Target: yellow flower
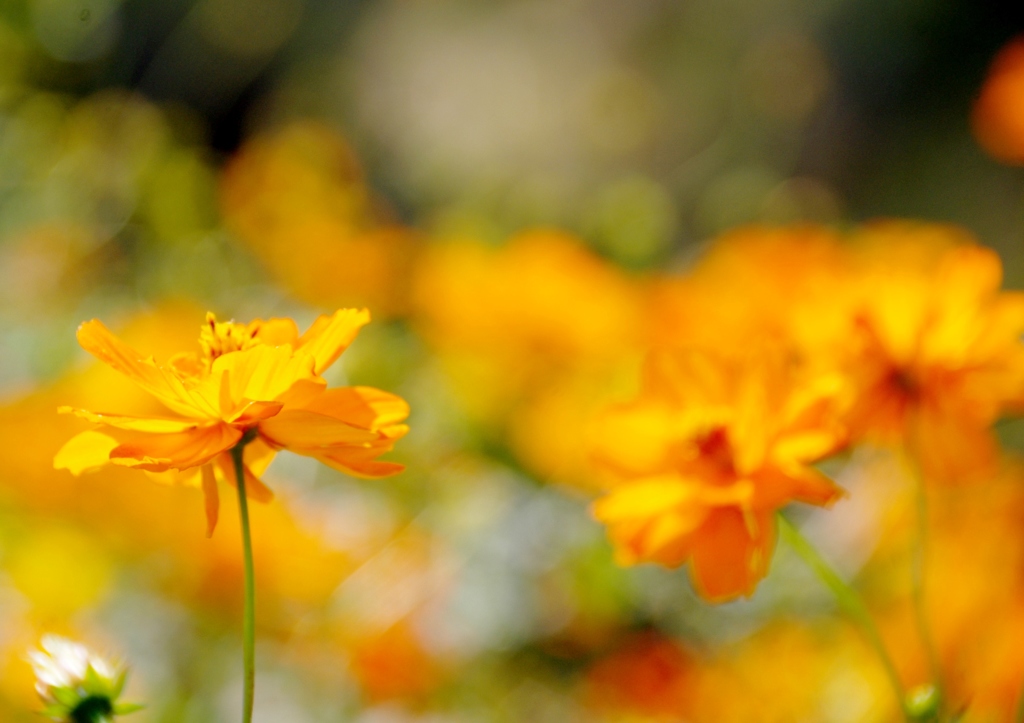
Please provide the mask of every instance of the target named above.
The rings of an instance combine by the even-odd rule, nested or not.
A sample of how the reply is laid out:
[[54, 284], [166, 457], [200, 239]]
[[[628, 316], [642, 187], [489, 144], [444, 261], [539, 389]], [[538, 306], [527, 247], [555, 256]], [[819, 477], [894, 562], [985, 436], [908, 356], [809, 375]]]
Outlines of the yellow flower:
[[236, 483], [230, 450], [245, 439], [244, 460], [245, 489], [257, 501], [268, 501], [273, 494], [258, 478], [278, 450], [285, 449], [315, 458], [343, 472], [364, 477], [383, 477], [402, 470], [401, 464], [376, 460], [406, 433], [407, 404], [400, 397], [369, 387], [328, 388], [321, 374], [336, 360], [370, 318], [365, 310], [344, 309], [321, 317], [301, 336], [291, 319], [256, 320], [247, 325], [232, 322], [220, 323], [210, 313], [200, 335], [200, 351], [179, 354], [161, 364], [126, 345], [97, 320], [85, 322], [77, 332], [82, 347], [157, 398], [172, 414], [161, 417], [138, 417], [63, 407], [59, 410], [91, 421], [95, 427], [74, 437], [57, 453], [53, 465], [77, 475], [110, 464], [143, 470], [157, 477], [202, 486], [206, 499], [208, 533], [215, 528], [219, 509], [217, 479]]
[[976, 245], [968, 233], [952, 227], [901, 222], [884, 222], [865, 227], [859, 233], [862, 257], [857, 282], [859, 288], [847, 365], [857, 391], [850, 424], [853, 435], [876, 442], [904, 444], [916, 456], [928, 477], [950, 480], [992, 472], [998, 448], [989, 428], [1001, 414], [1019, 404], [1024, 385], [1024, 293], [1000, 292], [1002, 272], [1000, 258], [992, 250]]
[[835, 451], [845, 442], [843, 431], [835, 420], [846, 389], [839, 376], [823, 376], [800, 382], [780, 356], [768, 353], [735, 360], [698, 352], [662, 352], [650, 356], [640, 398], [608, 412], [596, 427], [595, 454], [619, 479], [608, 495], [594, 503], [594, 515], [607, 526], [620, 563], [653, 562], [675, 567], [689, 560], [692, 579], [700, 595], [715, 601], [751, 594], [767, 570], [775, 535], [774, 513], [792, 500], [827, 506], [841, 494], [837, 486], [808, 465]]

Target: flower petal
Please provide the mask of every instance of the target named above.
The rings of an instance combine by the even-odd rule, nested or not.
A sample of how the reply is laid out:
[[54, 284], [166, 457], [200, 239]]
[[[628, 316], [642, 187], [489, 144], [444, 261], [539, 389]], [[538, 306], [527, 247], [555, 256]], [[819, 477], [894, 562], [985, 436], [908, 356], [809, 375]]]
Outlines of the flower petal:
[[242, 431], [227, 424], [215, 424], [183, 432], [170, 434], [158, 434], [119, 430], [116, 436], [120, 444], [110, 452], [110, 460], [119, 465], [159, 472], [171, 469], [186, 469], [204, 464], [222, 452], [231, 448], [242, 437]]
[[157, 433], [171, 433], [182, 432], [194, 429], [199, 426], [199, 422], [195, 420], [187, 420], [159, 418], [147, 418], [101, 413], [65, 406], [58, 408], [58, 413], [65, 414], [72, 414], [96, 424], [103, 424], [120, 429]]
[[320, 375], [335, 361], [355, 338], [361, 327], [370, 322], [370, 312], [365, 309], [340, 309], [333, 314], [320, 316], [302, 336], [299, 340], [297, 349], [307, 352], [315, 358], [315, 372]]
[[771, 513], [745, 515], [737, 508], [724, 508], [712, 512], [695, 537], [691, 561], [691, 576], [698, 591], [704, 598], [713, 601], [724, 601], [741, 595], [750, 596], [757, 583], [766, 573], [774, 541], [774, 520]]
[[359, 428], [370, 430], [376, 430], [384, 426], [399, 423], [409, 416], [409, 404], [399, 396], [369, 387], [345, 387], [326, 390], [308, 403], [303, 405], [303, 409], [332, 417]]
[[301, 409], [285, 409], [277, 415], [260, 423], [260, 430], [264, 437], [277, 447], [290, 449], [294, 451], [319, 449], [342, 445], [358, 445], [371, 444], [382, 439], [379, 433], [354, 426], [334, 417]]
[[368, 450], [357, 448], [342, 448], [325, 453], [320, 453], [313, 455], [317, 460], [339, 471], [359, 478], [374, 479], [391, 476], [401, 472], [405, 469], [405, 465], [396, 462], [380, 461], [371, 458], [391, 450], [391, 445]]
[[[237, 407], [255, 402], [275, 402], [299, 382], [311, 383], [322, 387], [327, 384], [316, 375], [314, 359], [307, 353], [296, 353], [287, 345], [276, 347], [258, 345], [249, 349], [225, 354], [217, 358], [212, 365], [210, 379], [204, 386], [204, 395], [217, 401], [221, 414], [227, 419], [237, 411]], [[222, 395], [221, 389], [225, 383], [229, 390]], [[231, 408], [224, 408], [226, 402]]]
[[[243, 463], [243, 472], [245, 480], [245, 489], [247, 498], [263, 503], [268, 503], [273, 500], [274, 494], [252, 471], [249, 466]], [[220, 478], [237, 490], [237, 479], [233, 459], [230, 453], [225, 452], [217, 457], [215, 461], [217, 470], [220, 474]]]
[[76, 476], [98, 469], [110, 462], [110, 452], [118, 446], [118, 441], [112, 437], [95, 430], [89, 430], [80, 433], [66, 442], [56, 455], [54, 459], [54, 469], [67, 469]]
[[95, 319], [84, 323], [78, 328], [77, 337], [83, 349], [121, 373], [127, 376], [173, 411], [188, 417], [205, 418], [212, 416], [216, 410], [204, 404], [202, 399], [197, 398], [188, 391], [177, 377], [161, 368], [150, 358], [146, 358], [116, 337], [103, 323]]
[[217, 481], [211, 464], [206, 464], [201, 467], [202, 483], [202, 488], [204, 496], [204, 504], [207, 522], [207, 538], [211, 537], [216, 527], [219, 516], [219, 494], [217, 486]]

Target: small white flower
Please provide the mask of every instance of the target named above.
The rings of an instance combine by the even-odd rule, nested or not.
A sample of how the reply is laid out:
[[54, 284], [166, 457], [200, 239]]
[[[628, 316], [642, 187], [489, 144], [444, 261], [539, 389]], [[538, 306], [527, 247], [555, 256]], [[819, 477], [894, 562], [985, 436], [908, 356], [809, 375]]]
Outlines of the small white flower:
[[113, 714], [122, 714], [137, 710], [137, 706], [116, 703], [126, 679], [126, 671], [123, 665], [116, 665], [89, 651], [85, 646], [56, 635], [48, 634], [41, 639], [41, 650], [30, 650], [28, 657], [36, 676], [36, 689], [45, 706], [43, 713], [55, 721], [88, 720], [112, 720]]

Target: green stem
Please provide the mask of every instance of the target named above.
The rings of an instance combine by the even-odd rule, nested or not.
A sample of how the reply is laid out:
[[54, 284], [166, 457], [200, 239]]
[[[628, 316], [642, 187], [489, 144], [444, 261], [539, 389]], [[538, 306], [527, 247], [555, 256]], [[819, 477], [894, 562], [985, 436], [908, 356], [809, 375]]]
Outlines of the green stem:
[[837, 574], [821, 556], [811, 543], [780, 513], [778, 517], [781, 537], [803, 560], [832, 593], [839, 604], [859, 626], [880, 660], [884, 668], [904, 719], [910, 722], [911, 718], [906, 709], [904, 690], [895, 666], [884, 644], [880, 634], [863, 601], [857, 592]]
[[1024, 723], [1024, 688], [1022, 688], [1014, 718], [1014, 723]]
[[255, 594], [254, 567], [245, 481], [243, 457], [244, 447], [248, 440], [244, 439], [231, 450], [236, 473], [236, 477], [243, 545], [245, 578], [244, 589], [243, 650], [244, 672], [243, 703], [243, 723], [251, 723], [253, 709], [255, 678]]
[[924, 648], [929, 668], [929, 674], [940, 704], [944, 701], [941, 668], [936, 647], [927, 618], [925, 603], [925, 573], [928, 538], [928, 512], [926, 492], [923, 477], [920, 470], [912, 459], [907, 459], [907, 465], [913, 476], [915, 500], [915, 538], [911, 553], [912, 602], [916, 627]]

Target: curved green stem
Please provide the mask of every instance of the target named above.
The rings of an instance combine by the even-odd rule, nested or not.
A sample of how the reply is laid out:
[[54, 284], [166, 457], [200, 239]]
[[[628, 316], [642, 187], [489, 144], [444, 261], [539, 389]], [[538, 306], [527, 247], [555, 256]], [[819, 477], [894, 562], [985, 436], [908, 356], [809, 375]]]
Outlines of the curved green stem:
[[244, 672], [243, 703], [243, 723], [251, 723], [253, 709], [255, 678], [255, 593], [254, 568], [243, 459], [244, 446], [248, 440], [244, 439], [231, 450], [235, 469], [242, 534], [245, 576], [244, 589], [243, 650]]
[[803, 560], [832, 593], [839, 604], [859, 626], [882, 663], [904, 719], [908, 721], [912, 720], [906, 709], [905, 693], [896, 668], [885, 646], [880, 634], [863, 601], [857, 592], [836, 573], [833, 569], [821, 556], [811, 543], [780, 513], [778, 517], [781, 537]]

